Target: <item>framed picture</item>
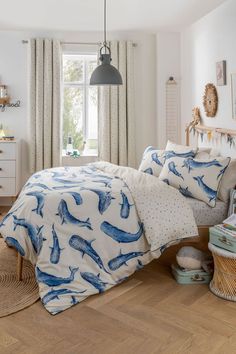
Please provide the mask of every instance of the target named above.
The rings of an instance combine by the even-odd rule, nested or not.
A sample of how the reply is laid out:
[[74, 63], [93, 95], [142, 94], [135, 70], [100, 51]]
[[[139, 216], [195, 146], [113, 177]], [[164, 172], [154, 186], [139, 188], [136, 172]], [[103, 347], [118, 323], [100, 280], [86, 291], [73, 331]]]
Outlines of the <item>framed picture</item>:
[[231, 93], [232, 109], [232, 118], [236, 120], [236, 73], [232, 73], [231, 76]]
[[226, 85], [227, 81], [226, 83], [226, 62], [224, 59], [223, 61], [217, 62], [216, 65], [216, 70], [217, 82], [217, 86], [222, 86]]

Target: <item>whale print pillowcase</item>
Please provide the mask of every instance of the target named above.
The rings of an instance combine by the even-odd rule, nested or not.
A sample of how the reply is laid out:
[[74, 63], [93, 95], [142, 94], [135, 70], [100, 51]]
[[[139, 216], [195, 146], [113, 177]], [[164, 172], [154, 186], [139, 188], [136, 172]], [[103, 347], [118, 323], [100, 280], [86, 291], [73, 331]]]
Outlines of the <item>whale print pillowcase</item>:
[[151, 146], [150, 146], [145, 149], [141, 163], [138, 170], [143, 172], [148, 173], [157, 177], [159, 176], [166, 161], [173, 157], [181, 157], [183, 158], [194, 157], [196, 153], [196, 151], [189, 147], [183, 147], [183, 150], [173, 151], [175, 150], [158, 150]]
[[213, 208], [216, 204], [217, 194], [220, 182], [230, 162], [230, 158], [225, 158], [221, 157], [201, 160], [199, 159], [174, 157], [167, 160], [166, 161], [159, 177], [161, 180], [178, 189], [184, 196], [198, 199], [203, 201]]

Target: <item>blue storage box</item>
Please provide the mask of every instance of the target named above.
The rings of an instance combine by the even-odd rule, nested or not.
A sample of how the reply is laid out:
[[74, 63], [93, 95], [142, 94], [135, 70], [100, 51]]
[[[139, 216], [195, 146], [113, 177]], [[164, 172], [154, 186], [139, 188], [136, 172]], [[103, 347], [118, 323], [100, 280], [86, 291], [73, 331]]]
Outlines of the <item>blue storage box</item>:
[[236, 233], [226, 229], [226, 230], [223, 229], [221, 225], [213, 227], [210, 228], [210, 233], [209, 242], [219, 247], [235, 253], [236, 253]]
[[178, 265], [172, 264], [171, 269], [172, 267], [172, 273], [178, 284], [209, 284], [212, 278], [212, 273], [208, 273], [201, 269], [199, 270], [185, 270], [181, 269]]

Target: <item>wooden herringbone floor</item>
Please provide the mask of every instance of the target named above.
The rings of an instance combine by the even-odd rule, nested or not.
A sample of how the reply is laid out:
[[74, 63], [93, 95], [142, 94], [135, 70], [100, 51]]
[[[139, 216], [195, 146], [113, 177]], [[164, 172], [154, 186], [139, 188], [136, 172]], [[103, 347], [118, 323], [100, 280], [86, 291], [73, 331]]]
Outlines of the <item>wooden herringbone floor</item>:
[[173, 279], [168, 267], [154, 260], [152, 263], [134, 275], [126, 282], [101, 295], [95, 296], [55, 317], [51, 316], [43, 308], [40, 302], [16, 314], [0, 319], [0, 353], [35, 354], [41, 353], [94, 354], [111, 354], [192, 353], [236, 353], [236, 304], [219, 299], [210, 293], [206, 285], [179, 286]]
[[21, 354], [120, 354], [148, 354], [157, 353], [182, 354], [186, 353], [207, 354], [211, 353], [230, 354], [236, 353], [236, 303], [228, 302], [220, 299], [211, 294], [207, 285], [198, 285], [182, 286], [177, 284], [171, 275], [169, 265], [173, 257], [174, 251], [170, 249], [162, 256], [161, 260], [154, 261], [143, 269], [135, 274], [122, 284], [101, 295], [94, 296], [66, 311], [54, 317], [48, 314], [40, 302], [16, 314], [0, 319], [0, 354], [16, 353]]

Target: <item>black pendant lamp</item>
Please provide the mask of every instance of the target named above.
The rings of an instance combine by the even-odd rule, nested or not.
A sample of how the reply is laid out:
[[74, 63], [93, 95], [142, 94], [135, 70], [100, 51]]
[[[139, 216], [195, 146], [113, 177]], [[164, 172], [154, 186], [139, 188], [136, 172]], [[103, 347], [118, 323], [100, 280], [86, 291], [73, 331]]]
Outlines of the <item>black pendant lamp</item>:
[[93, 72], [90, 79], [90, 85], [121, 85], [123, 84], [121, 75], [119, 71], [112, 65], [111, 64], [112, 59], [111, 58], [111, 51], [107, 43], [106, 34], [106, 0], [104, 0], [104, 41], [102, 46], [100, 49], [100, 55], [99, 59], [101, 63]]

